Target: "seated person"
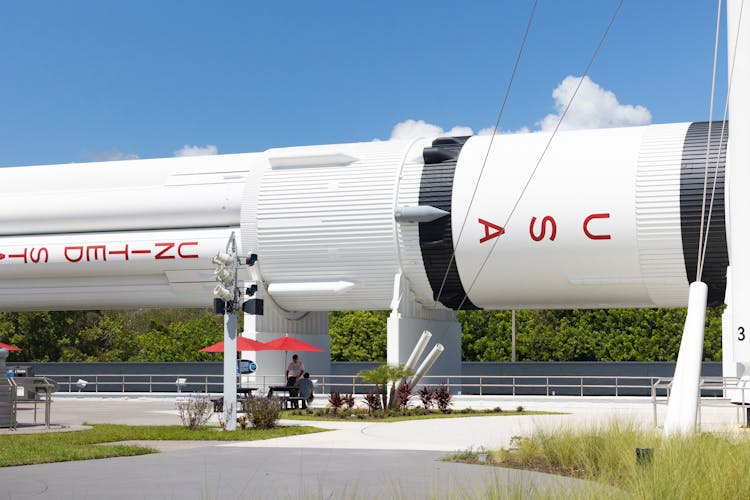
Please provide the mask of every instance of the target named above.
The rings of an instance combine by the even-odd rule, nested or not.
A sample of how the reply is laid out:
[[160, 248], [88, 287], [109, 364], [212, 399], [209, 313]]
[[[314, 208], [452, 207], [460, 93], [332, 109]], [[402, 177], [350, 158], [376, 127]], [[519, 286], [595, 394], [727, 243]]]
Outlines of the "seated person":
[[298, 382], [299, 395], [308, 403], [312, 402], [314, 398], [314, 386], [313, 381], [309, 378], [310, 376], [309, 372], [305, 372], [302, 378]]

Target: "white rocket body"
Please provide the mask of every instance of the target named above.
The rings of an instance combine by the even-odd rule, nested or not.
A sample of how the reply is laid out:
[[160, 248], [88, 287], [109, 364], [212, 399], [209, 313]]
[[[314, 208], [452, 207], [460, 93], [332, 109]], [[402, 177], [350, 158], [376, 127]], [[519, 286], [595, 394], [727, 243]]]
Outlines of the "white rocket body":
[[[532, 308], [667, 307], [687, 305], [689, 274], [686, 241], [691, 210], [685, 200], [692, 187], [684, 159], [695, 152], [688, 146], [705, 135], [698, 123], [558, 132], [506, 226], [506, 221], [550, 138], [545, 132], [496, 136], [480, 179], [490, 137], [392, 141], [276, 149], [261, 153], [0, 169], [0, 310], [29, 310], [183, 306], [210, 306], [215, 283], [210, 257], [223, 248], [231, 231], [239, 233], [240, 253], [258, 253], [265, 288], [279, 306], [289, 311], [390, 309], [395, 274], [402, 272], [417, 300], [425, 308]], [[722, 208], [715, 237], [726, 255]], [[724, 282], [713, 284], [716, 300], [723, 300]]]
[[0, 169], [0, 307], [5, 310], [31, 310], [187, 306], [210, 306], [214, 279], [209, 259], [219, 250], [223, 250], [232, 228], [238, 228], [241, 195], [248, 172], [245, 158], [253, 155], [225, 155], [211, 158], [210, 166], [203, 158], [183, 158], [9, 168]]

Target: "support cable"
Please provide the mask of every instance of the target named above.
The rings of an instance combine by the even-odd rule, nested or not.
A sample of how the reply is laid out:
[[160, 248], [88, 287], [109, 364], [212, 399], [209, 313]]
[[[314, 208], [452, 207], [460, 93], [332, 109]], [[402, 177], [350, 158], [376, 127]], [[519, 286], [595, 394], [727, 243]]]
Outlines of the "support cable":
[[711, 149], [713, 111], [715, 92], [716, 70], [717, 64], [721, 14], [722, 0], [718, 0], [718, 5], [716, 26], [715, 33], [715, 41], [712, 76], [707, 140], [706, 145], [706, 154], [704, 172], [704, 178], [702, 198], [701, 215], [696, 275], [696, 281], [701, 281], [703, 268], [703, 255], [704, 251], [703, 240], [706, 205], [709, 165], [709, 160]]
[[[600, 39], [598, 44], [589, 60], [574, 92], [568, 102], [533, 169], [507, 217], [502, 227], [505, 228], [510, 221], [541, 163], [573, 102], [581, 86], [583, 81], [588, 74], [610, 30], [614, 23], [622, 6], [624, 0], [620, 0], [617, 5], [605, 30]], [[470, 285], [466, 290], [464, 297], [457, 309], [460, 310], [477, 281], [494, 250], [500, 238], [496, 238]]]
[[721, 151], [724, 146], [724, 134], [727, 122], [728, 106], [729, 100], [731, 95], [733, 78], [739, 35], [739, 26], [741, 22], [744, 0], [740, 1], [740, 9], [738, 17], [738, 27], [735, 39], [734, 50], [732, 56], [732, 65], [729, 77], [728, 88], [722, 122], [722, 127], [720, 137], [720, 142], [716, 158], [713, 177], [713, 182], [709, 207], [708, 216], [706, 224], [706, 232], [703, 241], [698, 243], [703, 246], [699, 266], [702, 273], [708, 242], [708, 235], [710, 227], [715, 196], [716, 185], [720, 160]]
[[[530, 13], [522, 40], [504, 97], [490, 140], [479, 175], [470, 199], [468, 207], [470, 209], [474, 201], [488, 158], [495, 136], [499, 127], [500, 121], [507, 103], [513, 82], [519, 66], [522, 55], [538, 3], [538, 0], [535, 0]], [[435, 302], [439, 302], [442, 293], [444, 289], [451, 266], [454, 262], [456, 250], [461, 240], [466, 223], [468, 219], [469, 211], [467, 210], [455, 245], [450, 259], [445, 271]]]

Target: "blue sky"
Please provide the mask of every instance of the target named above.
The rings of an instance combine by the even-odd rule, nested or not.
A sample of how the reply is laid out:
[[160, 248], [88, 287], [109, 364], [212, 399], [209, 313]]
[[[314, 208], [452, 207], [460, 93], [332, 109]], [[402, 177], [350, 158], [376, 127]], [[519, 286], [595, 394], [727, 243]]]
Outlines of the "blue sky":
[[[40, 1], [0, 3], [0, 166], [77, 162], [130, 157], [150, 158], [172, 156], [186, 146], [224, 153], [261, 151], [273, 147], [389, 139], [398, 123], [420, 120], [447, 131], [459, 125], [477, 131], [494, 125], [533, 1], [421, 2], [320, 2], [74, 1]], [[716, 2], [667, 0], [658, 2], [627, 0], [590, 72], [583, 101], [609, 104], [609, 111], [593, 106], [600, 115], [625, 110], [635, 123], [693, 121], [708, 119]], [[569, 76], [581, 75], [617, 3], [610, 0], [540, 1], [501, 128], [505, 130], [539, 129], [545, 117], [556, 112], [553, 92]], [[726, 85], [726, 34], [721, 32], [716, 119], [722, 115]], [[606, 91], [612, 92], [618, 102], [606, 101]]]

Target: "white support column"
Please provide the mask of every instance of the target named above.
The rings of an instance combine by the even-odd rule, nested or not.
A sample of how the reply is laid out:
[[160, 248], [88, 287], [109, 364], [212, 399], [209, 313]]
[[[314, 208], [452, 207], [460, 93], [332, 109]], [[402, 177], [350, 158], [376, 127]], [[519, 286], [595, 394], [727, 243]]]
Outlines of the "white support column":
[[750, 365], [750, 199], [747, 192], [750, 185], [750, 111], [750, 68], [750, 4], [742, 8], [743, 0], [727, 0], [728, 69], [729, 73], [729, 136], [727, 149], [726, 186], [726, 211], [729, 258], [730, 262], [727, 297], [730, 312], [724, 316], [731, 328], [724, 327], [723, 343], [724, 357], [724, 376], [748, 377], [747, 369]]
[[690, 286], [688, 309], [670, 395], [664, 427], [664, 435], [687, 434], [695, 432], [697, 423], [698, 409], [698, 400], [700, 396], [700, 381], [708, 287], [704, 282], [693, 282]]
[[461, 324], [456, 320], [454, 311], [444, 309], [440, 310], [425, 309], [415, 299], [409, 288], [408, 280], [404, 278], [402, 274], [397, 274], [394, 281], [394, 294], [392, 304], [392, 311], [387, 321], [387, 362], [392, 365], [405, 364], [424, 331], [428, 330], [432, 335], [430, 344], [443, 344], [445, 350], [432, 368], [428, 375], [461, 375]]
[[224, 314], [224, 348], [223, 371], [223, 399], [225, 430], [232, 431], [236, 429], [237, 409], [236, 405], [237, 397], [236, 375], [237, 317], [237, 311]]

